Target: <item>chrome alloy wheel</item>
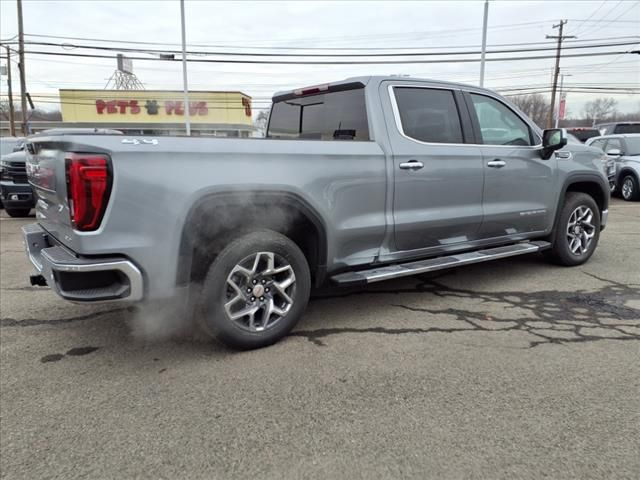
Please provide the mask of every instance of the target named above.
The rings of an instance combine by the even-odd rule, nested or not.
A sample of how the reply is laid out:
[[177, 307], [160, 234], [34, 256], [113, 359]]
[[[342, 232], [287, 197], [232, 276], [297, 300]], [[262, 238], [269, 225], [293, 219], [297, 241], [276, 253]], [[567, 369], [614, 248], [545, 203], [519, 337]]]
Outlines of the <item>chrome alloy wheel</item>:
[[631, 198], [633, 191], [634, 186], [633, 181], [630, 177], [626, 177], [622, 185], [621, 191], [622, 195], [625, 200], [629, 200]]
[[592, 222], [594, 217], [594, 213], [589, 207], [583, 206], [579, 206], [571, 213], [569, 220], [566, 233], [570, 251], [575, 255], [583, 255], [588, 251], [596, 232], [595, 227]]
[[239, 327], [252, 332], [261, 332], [273, 327], [292, 309], [295, 292], [295, 274], [291, 265], [282, 256], [269, 252], [259, 252], [244, 258], [232, 269], [226, 280], [225, 302], [224, 307], [227, 317]]

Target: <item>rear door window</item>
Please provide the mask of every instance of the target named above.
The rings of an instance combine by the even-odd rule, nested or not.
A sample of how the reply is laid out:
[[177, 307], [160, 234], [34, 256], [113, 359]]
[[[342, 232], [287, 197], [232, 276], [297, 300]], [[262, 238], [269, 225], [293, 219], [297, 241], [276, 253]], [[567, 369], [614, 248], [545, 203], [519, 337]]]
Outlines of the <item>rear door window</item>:
[[279, 139], [343, 140], [369, 141], [370, 139], [365, 101], [364, 88], [358, 88], [349, 90], [292, 98], [273, 103], [268, 129], [267, 137]]
[[453, 92], [449, 90], [411, 87], [394, 87], [393, 90], [401, 123], [401, 129], [404, 135], [419, 141], [431, 143], [464, 143], [460, 119]]
[[505, 105], [498, 101], [490, 97], [476, 94], [470, 94], [479, 125], [483, 144], [488, 145], [498, 145], [531, 146], [531, 135], [529, 127], [521, 118]]

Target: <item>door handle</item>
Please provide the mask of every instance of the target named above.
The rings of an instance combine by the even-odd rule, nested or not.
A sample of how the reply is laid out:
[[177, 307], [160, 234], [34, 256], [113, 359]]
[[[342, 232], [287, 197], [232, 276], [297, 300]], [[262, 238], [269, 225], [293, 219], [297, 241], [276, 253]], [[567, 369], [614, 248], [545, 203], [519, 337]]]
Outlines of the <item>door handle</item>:
[[416, 160], [409, 160], [411, 161], [399, 163], [399, 167], [400, 169], [409, 170], [418, 170], [423, 168], [424, 164], [423, 163]]
[[494, 160], [488, 162], [487, 165], [488, 166], [494, 168], [501, 168], [505, 166], [506, 166], [506, 162], [502, 160], [498, 159], [494, 159]]

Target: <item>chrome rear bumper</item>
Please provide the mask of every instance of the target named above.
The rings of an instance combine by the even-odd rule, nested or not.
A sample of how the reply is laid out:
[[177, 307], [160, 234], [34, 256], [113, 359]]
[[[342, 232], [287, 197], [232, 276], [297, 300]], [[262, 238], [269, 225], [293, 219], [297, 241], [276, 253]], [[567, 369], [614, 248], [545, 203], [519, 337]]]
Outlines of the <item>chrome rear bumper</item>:
[[129, 260], [123, 257], [95, 258], [81, 257], [60, 244], [38, 224], [30, 224], [22, 227], [23, 238], [29, 259], [38, 272], [54, 290], [59, 295], [68, 300], [79, 302], [111, 301], [117, 300], [137, 301], [143, 299], [143, 276], [140, 270]]

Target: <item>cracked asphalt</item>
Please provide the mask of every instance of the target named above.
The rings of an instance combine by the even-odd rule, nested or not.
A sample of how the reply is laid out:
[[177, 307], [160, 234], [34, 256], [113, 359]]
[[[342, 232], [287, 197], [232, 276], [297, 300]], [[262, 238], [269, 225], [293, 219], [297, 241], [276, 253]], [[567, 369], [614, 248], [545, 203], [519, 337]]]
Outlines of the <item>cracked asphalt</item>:
[[475, 478], [632, 479], [640, 476], [640, 204], [612, 200], [609, 224], [591, 261], [581, 267], [563, 268], [547, 264], [538, 254], [378, 284], [364, 290], [319, 291], [297, 329], [281, 343], [266, 349], [241, 353], [186, 337], [153, 342], [136, 339], [130, 327], [141, 310], [119, 305], [84, 306], [63, 302], [47, 289], [27, 285], [30, 268], [22, 249], [19, 226], [30, 221], [9, 219], [3, 211], [0, 220], [0, 477], [9, 479], [58, 478], [278, 478]]

